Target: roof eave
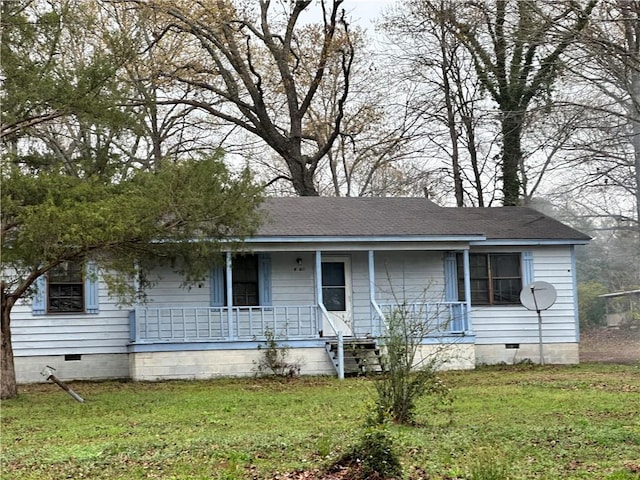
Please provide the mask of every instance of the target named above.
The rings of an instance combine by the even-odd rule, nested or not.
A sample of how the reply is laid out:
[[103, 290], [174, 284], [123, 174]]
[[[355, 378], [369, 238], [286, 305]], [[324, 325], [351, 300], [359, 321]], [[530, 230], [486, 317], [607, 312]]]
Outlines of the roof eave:
[[585, 245], [589, 243], [591, 239], [487, 239], [483, 241], [471, 241], [470, 246], [526, 246], [559, 245]]
[[295, 236], [268, 236], [259, 236], [249, 237], [245, 239], [245, 243], [359, 243], [363, 242], [372, 243], [411, 242], [483, 242], [487, 238], [482, 235], [405, 235], [383, 236], [315, 236], [311, 235]]

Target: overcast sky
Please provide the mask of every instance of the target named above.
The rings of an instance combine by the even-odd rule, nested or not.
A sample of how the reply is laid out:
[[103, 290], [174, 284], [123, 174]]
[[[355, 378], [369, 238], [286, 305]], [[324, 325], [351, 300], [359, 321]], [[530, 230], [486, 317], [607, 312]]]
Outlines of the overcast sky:
[[[346, 0], [342, 5], [353, 23], [358, 25], [365, 29], [370, 33], [374, 33], [374, 25], [373, 20], [377, 18], [385, 7], [395, 4], [394, 0]], [[309, 18], [314, 17], [317, 19], [320, 14], [320, 8], [317, 2], [313, 2], [308, 12]]]
[[346, 0], [344, 4], [343, 3], [345, 9], [350, 15], [353, 21], [357, 23], [364, 28], [372, 32], [374, 28], [372, 21], [378, 17], [383, 9], [385, 7], [393, 4], [393, 0]]

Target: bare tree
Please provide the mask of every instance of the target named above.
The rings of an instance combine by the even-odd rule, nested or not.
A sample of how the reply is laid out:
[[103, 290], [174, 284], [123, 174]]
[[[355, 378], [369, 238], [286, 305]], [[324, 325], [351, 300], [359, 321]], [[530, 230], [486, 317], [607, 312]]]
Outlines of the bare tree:
[[[633, 207], [628, 215], [622, 214], [618, 208], [608, 213], [618, 220], [626, 219], [640, 231], [640, 2], [635, 0], [609, 0], [602, 3], [596, 11], [595, 21], [585, 30], [582, 38], [583, 54], [581, 58], [590, 60], [581, 62], [573, 69], [573, 73], [580, 83], [588, 91], [587, 102], [579, 102], [589, 115], [574, 148], [582, 154], [584, 176], [579, 183], [592, 190], [604, 189], [611, 197], [632, 199]], [[607, 215], [605, 211], [600, 211], [599, 215]]]
[[527, 0], [516, 1], [503, 0], [457, 3], [454, 8], [444, 8], [439, 4], [433, 4], [425, 0], [425, 4], [435, 17], [440, 17], [470, 54], [479, 80], [498, 107], [502, 145], [501, 168], [503, 201], [504, 205], [516, 205], [520, 202], [521, 186], [520, 174], [523, 162], [522, 139], [528, 113], [537, 100], [544, 101], [560, 73], [564, 55], [587, 25], [596, 0], [591, 0], [583, 7], [576, 2], [543, 2]]
[[[344, 0], [321, 1], [323, 25], [315, 29], [316, 49], [313, 56], [307, 55], [298, 48], [302, 35], [310, 32], [301, 19], [313, 1], [307, 0], [278, 4], [283, 10], [275, 11], [270, 0], [263, 0], [245, 3], [222, 0], [176, 3], [130, 0], [140, 8], [153, 13], [156, 23], [156, 48], [178, 36], [198, 50], [174, 58], [172, 69], [163, 73], [177, 84], [195, 89], [188, 97], [159, 99], [158, 104], [185, 104], [196, 108], [259, 137], [286, 162], [290, 181], [298, 195], [318, 195], [314, 175], [320, 161], [327, 153], [338, 136], [349, 89], [350, 70], [354, 55], [344, 11], [340, 7]], [[341, 74], [341, 95], [326, 138], [320, 140], [308, 126], [311, 105], [325, 79], [329, 65], [336, 65]]]
[[394, 46], [389, 55], [398, 67], [396, 76], [415, 85], [416, 92], [410, 104], [416, 116], [421, 119], [421, 127], [427, 147], [435, 158], [448, 158], [447, 169], [451, 178], [457, 206], [473, 205], [484, 206], [491, 203], [495, 189], [494, 158], [497, 153], [494, 140], [496, 133], [492, 131], [497, 124], [495, 117], [487, 107], [483, 92], [474, 70], [471, 58], [445, 20], [448, 16], [441, 14], [458, 8], [459, 3], [451, 0], [441, 0], [437, 2], [416, 0], [400, 4], [386, 12], [381, 26]]
[[132, 112], [135, 122], [117, 146], [128, 169], [144, 168], [150, 170], [158, 170], [165, 162], [208, 155], [220, 148], [227, 132], [219, 120], [212, 122], [210, 117], [191, 105], [179, 103], [162, 104], [161, 100], [170, 95], [177, 99], [188, 99], [197, 93], [195, 87], [188, 85], [176, 85], [163, 73], [171, 70], [173, 57], [199, 54], [191, 44], [179, 36], [166, 37], [161, 44], [157, 44], [157, 29], [155, 16], [150, 12], [139, 9], [132, 9], [120, 3], [113, 3], [108, 0], [102, 4], [104, 42], [109, 42], [109, 31], [114, 30], [128, 39], [136, 55], [118, 71], [118, 78], [128, 97], [126, 107]]
[[[367, 47], [371, 40], [361, 31], [356, 29], [352, 34], [352, 42], [356, 55], [352, 68], [350, 101], [346, 104], [340, 133], [333, 146], [321, 163], [322, 175], [326, 180], [324, 188], [328, 194], [338, 196], [376, 196], [406, 194], [402, 172], [409, 168], [413, 161], [424, 158], [424, 135], [420, 130], [419, 118], [409, 106], [398, 82], [389, 75], [389, 70], [375, 50]], [[326, 138], [330, 132], [331, 120], [337, 113], [341, 91], [338, 70], [334, 68], [329, 71], [333, 81], [328, 81], [310, 110], [317, 138]]]

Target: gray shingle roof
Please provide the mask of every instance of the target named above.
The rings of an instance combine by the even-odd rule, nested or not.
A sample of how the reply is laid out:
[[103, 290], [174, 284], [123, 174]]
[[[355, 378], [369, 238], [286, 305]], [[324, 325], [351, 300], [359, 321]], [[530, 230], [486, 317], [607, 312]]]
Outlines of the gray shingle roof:
[[465, 236], [484, 235], [488, 239], [526, 239], [587, 241], [589, 237], [533, 209], [521, 207], [471, 208], [450, 208], [440, 207], [425, 198], [412, 198], [370, 197], [362, 198], [340, 197], [284, 197], [266, 199], [262, 207], [266, 218], [255, 237], [370, 237], [427, 236]]

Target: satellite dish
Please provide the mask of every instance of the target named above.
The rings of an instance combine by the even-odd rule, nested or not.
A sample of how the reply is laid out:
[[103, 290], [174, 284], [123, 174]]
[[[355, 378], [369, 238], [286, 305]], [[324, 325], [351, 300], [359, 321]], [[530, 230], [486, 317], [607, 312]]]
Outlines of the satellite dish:
[[529, 310], [537, 311], [538, 320], [539, 350], [540, 364], [544, 366], [542, 326], [542, 317], [540, 312], [549, 308], [555, 303], [557, 296], [555, 287], [547, 282], [541, 281], [536, 281], [523, 288], [520, 294], [520, 300], [523, 306]]
[[523, 288], [520, 294], [520, 300], [523, 306], [529, 310], [536, 311], [538, 312], [550, 308], [555, 302], [557, 298], [556, 290], [554, 286], [544, 281], [536, 281]]

